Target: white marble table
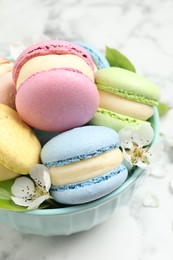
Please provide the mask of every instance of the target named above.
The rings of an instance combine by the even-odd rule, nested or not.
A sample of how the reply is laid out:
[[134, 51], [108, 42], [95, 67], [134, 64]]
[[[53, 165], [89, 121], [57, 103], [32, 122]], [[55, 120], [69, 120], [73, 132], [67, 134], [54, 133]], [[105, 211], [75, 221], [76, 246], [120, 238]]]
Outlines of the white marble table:
[[[30, 0], [26, 1], [20, 0], [0, 0], [0, 55], [6, 55], [11, 42], [18, 42], [31, 35], [37, 38], [44, 33], [54, 39], [74, 40], [78, 39], [88, 42], [103, 51], [106, 45], [120, 50], [133, 62], [139, 72], [151, 79], [160, 87], [162, 94], [162, 101], [173, 107], [173, 0], [146, 0], [142, 1], [138, 0], [70, 0]], [[65, 237], [43, 237], [21, 234], [6, 227], [0, 226], [0, 260], [27, 260], [31, 259], [44, 260], [80, 260], [96, 259], [121, 260], [173, 260], [173, 254], [173, 109], [171, 109], [165, 117], [161, 119], [161, 139], [165, 146], [164, 155], [143, 182], [140, 187], [136, 190], [130, 203], [121, 209], [105, 223], [89, 231]]]

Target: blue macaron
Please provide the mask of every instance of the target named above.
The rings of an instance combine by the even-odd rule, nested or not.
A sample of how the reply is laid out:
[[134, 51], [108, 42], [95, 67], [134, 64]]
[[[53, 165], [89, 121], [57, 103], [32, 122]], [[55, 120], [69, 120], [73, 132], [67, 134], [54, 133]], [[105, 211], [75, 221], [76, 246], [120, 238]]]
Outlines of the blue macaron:
[[110, 67], [110, 66], [107, 60], [102, 53], [91, 45], [87, 43], [83, 42], [74, 42], [77, 44], [81, 47], [85, 49], [91, 56], [97, 68], [100, 69]]
[[[119, 137], [117, 132], [113, 129], [102, 126], [83, 126], [62, 133], [52, 139], [42, 147], [41, 158], [43, 164], [49, 168], [51, 175], [51, 171], [59, 168], [63, 169], [67, 166], [79, 165], [84, 161], [90, 164], [92, 159], [107, 154], [109, 156], [110, 151], [118, 149], [118, 153], [122, 153], [119, 149]], [[122, 159], [116, 167], [112, 167], [109, 171], [104, 172], [100, 175], [93, 176], [89, 178], [82, 176], [83, 172], [78, 170], [83, 179], [79, 181], [75, 179], [77, 175], [73, 174], [73, 182], [62, 184], [63, 175], [59, 176], [54, 174], [54, 179], [56, 175], [56, 181], [61, 183], [57, 185], [54, 181], [52, 175], [51, 176], [52, 181], [51, 194], [56, 201], [65, 204], [80, 204], [89, 202], [105, 196], [122, 185], [128, 176], [128, 172], [126, 167], [123, 163], [123, 159]], [[104, 159], [103, 159], [105, 164], [108, 162]], [[113, 158], [116, 163], [117, 158]], [[69, 169], [67, 173], [69, 173]]]

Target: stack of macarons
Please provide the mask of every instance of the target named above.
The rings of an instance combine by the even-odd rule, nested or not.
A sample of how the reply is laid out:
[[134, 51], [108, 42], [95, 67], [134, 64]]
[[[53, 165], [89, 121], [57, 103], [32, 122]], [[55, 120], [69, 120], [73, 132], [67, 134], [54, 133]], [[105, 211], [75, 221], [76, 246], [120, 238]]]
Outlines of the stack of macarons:
[[[3, 101], [0, 95], [0, 118], [0, 181], [15, 178], [21, 174], [27, 174], [34, 165], [41, 162], [49, 169], [52, 184], [51, 193], [55, 201], [65, 204], [80, 204], [95, 200], [113, 191], [123, 184], [128, 176], [128, 171], [124, 163], [123, 154], [119, 148], [119, 140], [118, 131], [125, 126], [129, 125], [135, 127], [143, 123], [149, 124], [148, 120], [153, 114], [153, 107], [158, 103], [160, 95], [158, 88], [151, 82], [140, 75], [120, 68], [110, 67], [108, 62], [102, 54], [90, 45], [80, 42], [74, 43], [65, 41], [52, 40], [34, 44], [22, 52], [14, 63], [12, 86], [16, 88], [15, 102], [13, 106], [16, 111], [9, 107], [9, 103]], [[3, 61], [2, 65], [7, 64], [11, 66], [11, 62]], [[12, 96], [9, 90], [8, 98]], [[8, 88], [3, 84], [6, 90]], [[5, 70], [7, 72], [7, 65]]]

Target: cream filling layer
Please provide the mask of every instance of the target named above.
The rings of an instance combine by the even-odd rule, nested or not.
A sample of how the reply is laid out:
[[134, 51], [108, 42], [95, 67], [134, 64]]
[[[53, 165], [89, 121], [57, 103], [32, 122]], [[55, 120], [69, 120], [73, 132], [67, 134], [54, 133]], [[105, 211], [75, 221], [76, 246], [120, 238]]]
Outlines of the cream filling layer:
[[154, 111], [153, 107], [148, 105], [133, 101], [108, 92], [101, 90], [99, 90], [100, 98], [100, 103], [99, 107], [104, 108], [111, 111], [115, 112], [131, 117], [145, 121], [153, 115]]
[[4, 166], [1, 164], [0, 165], [0, 182], [3, 181], [10, 179], [12, 179], [20, 175], [21, 174], [12, 171], [8, 169]]
[[36, 73], [54, 68], [69, 68], [76, 69], [80, 71], [89, 78], [93, 81], [94, 81], [94, 75], [93, 71], [87, 63], [81, 58], [76, 55], [68, 54], [59, 55], [51, 54], [52, 55], [47, 55], [35, 57], [31, 59], [24, 64], [21, 69], [17, 80], [16, 86], [17, 90], [20, 87], [21, 83], [25, 81], [27, 78]]
[[82, 160], [78, 162], [73, 163], [66, 165], [54, 167], [50, 168], [51, 181], [53, 185], [57, 186], [62, 185], [70, 184], [72, 183], [84, 181], [95, 177], [100, 176], [112, 170], [117, 167], [123, 162], [124, 158], [122, 152], [117, 148], [118, 149], [113, 149], [97, 156], [87, 159]]

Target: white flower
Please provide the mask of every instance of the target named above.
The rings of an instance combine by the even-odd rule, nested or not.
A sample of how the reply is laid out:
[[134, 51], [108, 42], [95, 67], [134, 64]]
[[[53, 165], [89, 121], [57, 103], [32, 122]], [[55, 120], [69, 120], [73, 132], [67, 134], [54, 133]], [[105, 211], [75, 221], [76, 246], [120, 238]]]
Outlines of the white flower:
[[35, 43], [47, 40], [51, 40], [50, 39], [48, 36], [44, 35], [39, 35], [41, 36], [30, 36], [26, 38], [25, 38], [21, 41], [20, 42], [12, 43], [10, 46], [10, 54], [12, 59], [15, 60], [16, 60], [21, 53], [22, 52], [29, 46]]
[[15, 196], [12, 196], [12, 200], [13, 200], [15, 204], [28, 207], [27, 209], [31, 210], [38, 208], [41, 203], [50, 198], [49, 190], [51, 185], [50, 176], [48, 170], [44, 165], [38, 164], [32, 168], [32, 169], [29, 174], [32, 179], [29, 178], [24, 176], [22, 177], [17, 178], [11, 188], [12, 194]]
[[150, 165], [149, 164], [156, 161], [161, 157], [163, 149], [163, 145], [160, 143], [154, 144], [150, 146], [154, 136], [154, 132], [150, 124], [142, 124], [139, 128], [135, 129], [137, 128], [126, 127], [119, 131], [120, 141], [121, 139], [121, 145], [125, 159], [132, 165], [135, 165], [141, 168], [146, 168]]

